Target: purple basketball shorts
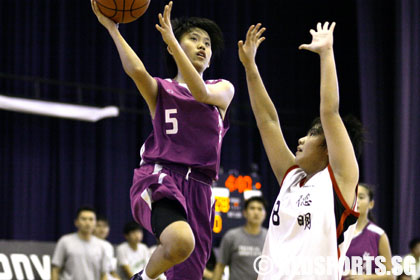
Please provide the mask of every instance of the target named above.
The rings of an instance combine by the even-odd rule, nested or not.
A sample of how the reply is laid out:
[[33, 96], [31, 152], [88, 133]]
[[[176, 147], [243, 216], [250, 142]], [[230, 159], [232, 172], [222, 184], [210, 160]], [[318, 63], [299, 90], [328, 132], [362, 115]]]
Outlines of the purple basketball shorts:
[[212, 241], [212, 230], [214, 219], [214, 211], [211, 186], [211, 179], [201, 173], [191, 170], [184, 166], [173, 164], [146, 164], [134, 170], [133, 184], [130, 190], [131, 206], [133, 216], [135, 220], [153, 235], [151, 224], [151, 211], [152, 203], [161, 199], [166, 198], [176, 200], [182, 205], [186, 213], [188, 222], [194, 234], [195, 240], [195, 249], [187, 260], [173, 267], [166, 272], [167, 280], [181, 279], [186, 280], [201, 280], [206, 263], [210, 256]]

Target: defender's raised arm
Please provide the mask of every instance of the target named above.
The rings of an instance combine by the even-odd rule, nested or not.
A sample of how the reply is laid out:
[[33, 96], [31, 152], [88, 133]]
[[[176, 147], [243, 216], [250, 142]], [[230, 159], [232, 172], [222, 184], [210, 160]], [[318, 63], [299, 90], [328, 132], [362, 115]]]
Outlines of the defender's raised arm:
[[258, 128], [260, 132], [265, 149], [274, 173], [279, 183], [281, 183], [283, 177], [288, 168], [294, 164], [295, 158], [286, 143], [281, 129], [277, 111], [267, 92], [257, 67], [255, 60], [256, 53], [259, 46], [265, 39], [265, 37], [261, 37], [266, 28], [261, 28], [261, 24], [251, 25], [247, 33], [245, 43], [242, 41], [238, 41], [239, 54], [240, 60], [245, 68], [248, 88], [252, 109], [256, 119]]
[[318, 22], [316, 31], [311, 29], [312, 40], [311, 44], [303, 44], [298, 48], [311, 51], [319, 54], [320, 58], [321, 71], [320, 104], [320, 117], [328, 149], [328, 154], [329, 162], [344, 198], [349, 205], [353, 204], [355, 197], [355, 189], [358, 182], [359, 172], [357, 161], [352, 143], [339, 113], [339, 92], [333, 48], [333, 32], [335, 27], [335, 23], [330, 24], [326, 21], [323, 26]]

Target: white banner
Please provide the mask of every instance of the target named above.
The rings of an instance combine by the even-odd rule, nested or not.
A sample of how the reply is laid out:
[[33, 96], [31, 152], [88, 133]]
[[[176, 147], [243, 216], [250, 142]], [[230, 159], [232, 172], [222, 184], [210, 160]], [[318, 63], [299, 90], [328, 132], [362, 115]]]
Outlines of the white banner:
[[109, 106], [102, 108], [61, 103], [20, 98], [0, 95], [0, 109], [33, 114], [55, 117], [65, 118], [86, 121], [95, 122], [104, 118], [119, 116], [119, 109], [114, 106]]

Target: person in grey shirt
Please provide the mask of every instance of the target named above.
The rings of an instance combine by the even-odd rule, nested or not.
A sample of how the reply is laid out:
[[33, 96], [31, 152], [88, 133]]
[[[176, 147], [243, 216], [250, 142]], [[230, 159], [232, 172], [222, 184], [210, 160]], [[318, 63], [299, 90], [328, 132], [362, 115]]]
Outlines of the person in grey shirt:
[[79, 231], [65, 235], [60, 238], [56, 246], [53, 256], [52, 263], [51, 280], [106, 280], [107, 267], [110, 268], [103, 241], [93, 235], [93, 231], [96, 223], [96, 214], [94, 209], [90, 207], [82, 207], [78, 209], [75, 221], [75, 225]]
[[266, 237], [267, 229], [263, 228], [262, 224], [266, 216], [266, 202], [261, 196], [254, 196], [245, 201], [244, 206], [243, 214], [246, 220], [246, 224], [244, 226], [232, 229], [227, 232], [222, 239], [219, 252], [219, 257], [214, 271], [213, 280], [221, 280], [225, 266], [229, 266], [229, 280], [255, 280], [258, 276], [254, 269], [253, 263], [256, 258], [261, 255], [264, 243]]

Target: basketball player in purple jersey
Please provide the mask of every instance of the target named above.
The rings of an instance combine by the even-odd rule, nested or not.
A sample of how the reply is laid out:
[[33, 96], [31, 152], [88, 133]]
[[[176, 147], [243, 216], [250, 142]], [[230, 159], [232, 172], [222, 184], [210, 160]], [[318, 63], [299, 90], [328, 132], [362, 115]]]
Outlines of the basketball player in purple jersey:
[[133, 80], [149, 108], [153, 124], [153, 130], [141, 149], [141, 165], [134, 173], [133, 184], [130, 192], [132, 211], [135, 220], [159, 239], [159, 245], [152, 255], [144, 271], [133, 277], [133, 279], [154, 279], [165, 271], [168, 279], [201, 279], [205, 265], [210, 255], [214, 211], [211, 199], [211, 184], [218, 174], [222, 139], [228, 128], [226, 113], [234, 94], [233, 84], [225, 80], [203, 81], [203, 72], [209, 67], [212, 54], [221, 48], [222, 34], [218, 26], [212, 21], [202, 18], [190, 18], [170, 21], [172, 2], [165, 6], [163, 14], [158, 14], [159, 22], [156, 26], [167, 46], [167, 50], [177, 65], [177, 75], [172, 79], [155, 78], [150, 75], [139, 58], [122, 37], [115, 23], [100, 13], [94, 1], [91, 6], [101, 24], [108, 30], [118, 50], [125, 71]]
[[[343, 278], [347, 280], [378, 279], [395, 279], [395, 277], [391, 275], [387, 275], [387, 271], [392, 271], [392, 264], [391, 259], [392, 255], [388, 237], [384, 230], [375, 224], [372, 220], [371, 210], [374, 208], [374, 194], [371, 186], [361, 182], [358, 187], [358, 191], [357, 212], [360, 213], [354, 235], [349, 248], [346, 254], [350, 261], [350, 274], [354, 274]], [[381, 269], [385, 275], [376, 275], [375, 270], [377, 268], [374, 258], [379, 256], [382, 256], [385, 260], [381, 263], [385, 266]], [[359, 257], [363, 258], [362, 271], [363, 275], [357, 274], [357, 268], [351, 265], [355, 263], [351, 261], [352, 257]], [[367, 257], [371, 257], [370, 266], [366, 264]]]
[[[247, 32], [246, 41], [238, 41], [240, 60], [245, 68], [248, 88], [251, 104], [269, 161], [280, 186], [280, 190], [270, 218], [270, 223], [262, 255], [266, 265], [259, 270], [259, 280], [302, 279], [336, 280], [342, 278], [338, 260], [345, 256], [359, 214], [354, 211], [359, 173], [355, 150], [360, 145], [361, 125], [355, 119], [343, 120], [339, 113], [339, 101], [338, 86], [333, 49], [333, 31], [336, 23], [318, 23], [316, 30], [311, 29], [312, 43], [298, 47], [319, 54], [321, 67], [320, 112], [320, 118], [316, 119], [307, 135], [299, 139], [296, 155], [292, 153], [284, 139], [276, 109], [266, 90], [256, 64], [255, 57], [258, 47], [265, 38], [261, 36], [265, 30], [260, 24], [252, 25]], [[325, 265], [319, 265], [312, 275], [303, 274], [304, 266], [298, 268], [298, 272], [293, 271], [293, 261], [315, 260], [321, 258]], [[328, 264], [328, 258], [332, 263]]]

